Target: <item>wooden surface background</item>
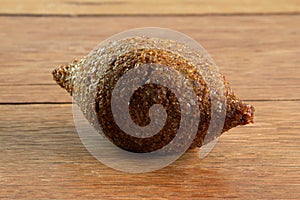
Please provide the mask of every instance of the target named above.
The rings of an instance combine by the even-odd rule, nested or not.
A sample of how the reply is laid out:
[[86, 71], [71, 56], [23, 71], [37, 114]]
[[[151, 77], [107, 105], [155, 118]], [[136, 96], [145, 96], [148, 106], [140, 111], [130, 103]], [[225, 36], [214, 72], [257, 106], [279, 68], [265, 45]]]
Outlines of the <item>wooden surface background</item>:
[[[1, 0], [0, 5], [0, 171], [0, 199], [168, 199], [207, 199], [211, 198], [248, 199], [300, 199], [300, 22], [300, 2], [296, 0], [285, 1], [279, 0], [270, 1], [266, 0], [219, 0], [178, 0], [152, 1], [126, 0], [98, 1], [68, 0], [42, 1]], [[189, 151], [178, 160], [166, 168], [146, 174], [127, 174], [113, 170], [98, 162], [86, 151], [77, 134], [73, 123], [71, 98], [52, 81], [51, 70], [58, 65], [86, 55], [97, 44], [111, 35], [125, 30], [145, 26], [156, 26], [174, 29], [189, 35], [203, 45], [211, 55], [238, 95], [256, 107], [255, 124], [233, 129], [223, 135], [214, 149], [205, 159], [198, 159], [197, 150]]]

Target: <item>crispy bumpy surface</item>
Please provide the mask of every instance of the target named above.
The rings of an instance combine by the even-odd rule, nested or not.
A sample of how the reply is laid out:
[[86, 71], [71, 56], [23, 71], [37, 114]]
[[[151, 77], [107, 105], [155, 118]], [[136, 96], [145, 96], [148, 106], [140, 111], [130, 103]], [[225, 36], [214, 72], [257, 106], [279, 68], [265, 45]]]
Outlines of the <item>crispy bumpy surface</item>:
[[[197, 97], [196, 103], [199, 109], [200, 115], [198, 126], [198, 130], [195, 137], [189, 147], [191, 148], [200, 147], [216, 138], [220, 134], [207, 134], [211, 119], [212, 110], [211, 91], [219, 91], [214, 84], [209, 88], [202, 74], [199, 71], [199, 65], [179, 51], [189, 52], [187, 49], [173, 50], [174, 46], [179, 47], [178, 44], [167, 41], [160, 42], [166, 46], [165, 48], [156, 48], [146, 38], [132, 40], [122, 42], [130, 46], [125, 51], [121, 43], [109, 46], [99, 51], [99, 50], [79, 61], [74, 61], [67, 65], [63, 65], [53, 71], [54, 78], [60, 86], [64, 88], [71, 94], [78, 94], [76, 100], [81, 108], [85, 116], [96, 129], [101, 128], [106, 137], [117, 146], [128, 151], [142, 153], [155, 151], [160, 149], [170, 143], [175, 136], [180, 125], [181, 116], [180, 103], [174, 92], [163, 85], [150, 83], [144, 85], [134, 92], [131, 97], [128, 105], [131, 119], [136, 124], [140, 126], [147, 126], [150, 122], [149, 109], [155, 104], [159, 104], [163, 106], [167, 114], [165, 125], [159, 132], [151, 137], [141, 138], [130, 135], [123, 131], [116, 123], [113, 116], [111, 105], [112, 93], [119, 79], [128, 71], [134, 68], [140, 68], [147, 64], [155, 64], [159, 66], [166, 66], [175, 70], [189, 80]], [[253, 122], [254, 114], [254, 107], [243, 102], [236, 96], [227, 83], [224, 76], [212, 77], [213, 78], [219, 78], [223, 85], [223, 94], [226, 99], [226, 110], [224, 124], [222, 133], [230, 129], [239, 125], [245, 125]], [[177, 145], [172, 151], [180, 150], [188, 142], [187, 138], [182, 137]], [[166, 77], [166, 81], [176, 82], [175, 77]], [[95, 94], [87, 94], [86, 89], [87, 85], [93, 85], [89, 92]], [[104, 52], [111, 52], [110, 57], [103, 61], [102, 57], [108, 54]], [[140, 43], [140, 45], [130, 45], [130, 41], [131, 42]], [[197, 54], [189, 53], [193, 57], [200, 57]], [[145, 76], [151, 76], [151, 71], [145, 73]], [[85, 79], [88, 74], [94, 78]], [[205, 68], [208, 62], [202, 62], [206, 64], [200, 67]], [[87, 84], [88, 81], [94, 84]], [[97, 58], [101, 59], [97, 63]], [[95, 65], [97, 69], [91, 67]], [[179, 93], [181, 88], [177, 88]], [[99, 123], [99, 127], [94, 125]]]

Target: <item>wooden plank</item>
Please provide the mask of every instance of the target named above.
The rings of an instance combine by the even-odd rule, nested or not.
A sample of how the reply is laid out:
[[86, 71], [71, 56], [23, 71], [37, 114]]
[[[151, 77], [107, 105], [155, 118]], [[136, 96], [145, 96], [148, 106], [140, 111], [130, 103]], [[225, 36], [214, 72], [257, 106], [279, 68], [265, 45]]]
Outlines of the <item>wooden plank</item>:
[[[59, 87], [55, 87], [50, 71], [57, 65], [68, 62], [75, 58], [79, 58], [85, 55], [102, 40], [114, 34], [131, 28], [147, 26], [156, 26], [174, 29], [187, 34], [203, 45], [211, 55], [236, 92], [240, 96], [245, 99], [261, 100], [284, 99], [300, 99], [300, 72], [298, 68], [300, 61], [300, 42], [299, 15], [289, 16], [224, 16], [180, 17], [108, 17], [101, 18], [93, 17], [84, 18], [52, 17], [0, 17], [0, 69], [0, 102], [24, 102], [45, 101], [49, 102], [56, 101], [60, 102], [69, 101], [69, 97]], [[40, 88], [36, 85], [42, 85]]]
[[146, 198], [169, 199], [177, 198], [184, 199], [228, 198], [249, 199], [300, 199], [300, 193], [300, 137], [299, 133], [300, 123], [300, 101], [296, 102], [252, 102], [256, 108], [255, 124], [233, 129], [223, 135], [214, 149], [205, 159], [199, 160], [197, 156], [197, 150], [190, 151], [174, 163], [163, 169], [150, 173], [133, 175], [115, 171], [98, 162], [89, 154], [81, 143], [74, 127], [72, 116], [71, 105], [0, 105], [0, 198], [15, 199], [23, 198], [30, 199], [84, 199], [88, 198], [107, 199], [137, 199]]
[[91, 0], [87, 1], [81, 0], [42, 0], [38, 1], [30, 0], [22, 1], [24, 0], [1, 0], [0, 14], [22, 14], [55, 15], [105, 15], [152, 15], [161, 14], [159, 15], [176, 14], [182, 15], [189, 14], [224, 14], [257, 13], [294, 13], [300, 11], [300, 4], [298, 0], [241, 0], [184, 0], [165, 0], [161, 1], [155, 0], [142, 1], [138, 0], [108, 0], [104, 1], [96, 0]]
[[40, 103], [44, 102], [55, 103], [61, 102], [63, 103], [68, 102], [72, 102], [72, 100], [71, 96], [57, 85], [55, 84], [51, 84], [53, 85], [16, 85], [0, 86], [0, 103], [30, 103], [28, 102], [36, 103]]

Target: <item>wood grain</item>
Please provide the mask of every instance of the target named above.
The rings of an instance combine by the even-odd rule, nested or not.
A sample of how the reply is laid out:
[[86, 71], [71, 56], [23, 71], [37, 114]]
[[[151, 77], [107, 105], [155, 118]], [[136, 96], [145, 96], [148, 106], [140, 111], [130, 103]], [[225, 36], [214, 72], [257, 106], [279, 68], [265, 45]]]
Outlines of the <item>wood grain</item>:
[[300, 102], [250, 102], [257, 108], [255, 124], [233, 129], [223, 135], [214, 149], [205, 159], [200, 160], [197, 156], [197, 150], [190, 151], [170, 166], [155, 172], [135, 175], [122, 173], [111, 169], [95, 160], [86, 150], [82, 144], [75, 130], [72, 115], [71, 105], [0, 105], [0, 176], [1, 180], [0, 189], [0, 198], [22, 198], [39, 199], [43, 198], [68, 199], [85, 199], [89, 198], [106, 199], [138, 199], [142, 198], [165, 199], [194, 199], [221, 198], [256, 199], [300, 199], [300, 178], [300, 137], [299, 133], [300, 123]]
[[19, 14], [42, 15], [158, 15], [156, 14], [165, 15], [169, 14], [182, 15], [209, 14], [244, 14], [259, 13], [263, 14], [272, 13], [296, 13], [300, 12], [300, 2], [297, 0], [241, 0], [171, 0], [150, 0], [146, 1], [134, 0], [107, 0], [103, 1], [99, 0], [90, 0], [86, 1], [82, 0], [41, 0], [37, 1], [33, 0], [1, 0], [0, 13], [5, 14]]
[[[300, 0], [165, 0], [161, 1], [155, 0], [142, 1], [138, 0], [39, 0], [1, 0], [0, 9], [0, 199], [198, 199], [300, 199], [300, 72], [299, 68], [300, 58]], [[72, 98], [52, 81], [51, 72], [54, 67], [85, 55], [100, 42], [116, 33], [133, 28], [155, 26], [174, 29], [187, 34], [203, 45], [218, 65], [236, 93], [256, 108], [254, 124], [233, 129], [223, 135], [214, 149], [205, 159], [198, 159], [198, 149], [188, 151], [178, 160], [166, 168], [150, 173], [133, 175], [119, 172], [109, 168], [99, 162], [88, 153], [77, 134], [72, 116]]]
[[0, 17], [0, 44], [0, 64], [1, 68], [0, 75], [0, 102], [63, 102], [70, 101], [70, 97], [52, 81], [51, 71], [57, 66], [68, 62], [75, 58], [80, 58], [85, 55], [100, 42], [115, 33], [136, 27], [151, 26], [165, 27], [177, 30], [187, 34], [203, 45], [220, 67], [221, 72], [225, 75], [238, 95], [245, 99], [256, 100], [300, 99], [300, 73], [299, 69], [300, 57], [300, 31], [299, 27], [300, 16], [230, 16], [178, 17], [107, 17], [103, 18], [91, 17], [86, 18], [52, 17]]

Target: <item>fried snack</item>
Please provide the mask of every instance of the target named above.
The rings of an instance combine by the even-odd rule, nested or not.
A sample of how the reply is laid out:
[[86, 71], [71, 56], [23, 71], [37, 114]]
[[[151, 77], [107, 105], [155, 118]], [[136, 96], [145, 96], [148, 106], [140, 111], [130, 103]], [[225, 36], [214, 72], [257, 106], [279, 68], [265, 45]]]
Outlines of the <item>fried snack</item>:
[[[145, 138], [141, 138], [135, 137], [124, 132], [115, 122], [112, 112], [111, 104], [112, 92], [118, 81], [126, 72], [132, 69], [142, 67], [146, 64], [155, 64], [169, 67], [176, 70], [191, 81], [195, 93], [197, 97], [197, 103], [200, 113], [200, 118], [198, 126], [198, 130], [190, 148], [200, 147], [218, 137], [218, 134], [212, 134], [207, 137], [207, 133], [211, 119], [212, 105], [211, 94], [215, 94], [216, 99], [221, 98], [221, 92], [226, 98], [226, 102], [218, 101], [220, 108], [225, 106], [226, 110], [225, 119], [222, 133], [230, 129], [239, 125], [245, 125], [253, 122], [254, 115], [254, 107], [244, 103], [236, 96], [223, 76], [212, 67], [213, 63], [204, 56], [184, 45], [171, 40], [141, 37], [137, 37], [111, 42], [103, 47], [94, 50], [87, 56], [79, 60], [75, 60], [69, 64], [60, 66], [52, 72], [55, 81], [72, 95], [76, 94], [75, 100], [90, 123], [97, 129], [101, 128], [106, 137], [117, 146], [128, 151], [142, 153], [155, 151], [162, 148], [169, 143], [174, 138], [179, 127], [181, 118], [180, 113], [180, 104], [174, 92], [162, 85], [150, 83], [143, 86], [133, 93], [129, 103], [129, 109], [131, 118], [138, 126], [145, 126], [150, 123], [149, 110], [154, 104], [160, 104], [165, 108], [167, 115], [166, 124], [158, 133], [151, 137]], [[211, 76], [212, 79], [218, 79], [223, 85], [223, 92], [216, 83], [209, 88], [203, 75]], [[179, 150], [185, 143], [185, 138], [182, 138], [182, 143], [177, 145]], [[165, 77], [170, 81], [176, 82], [173, 77]], [[149, 76], [151, 72], [147, 72], [144, 76]]]

